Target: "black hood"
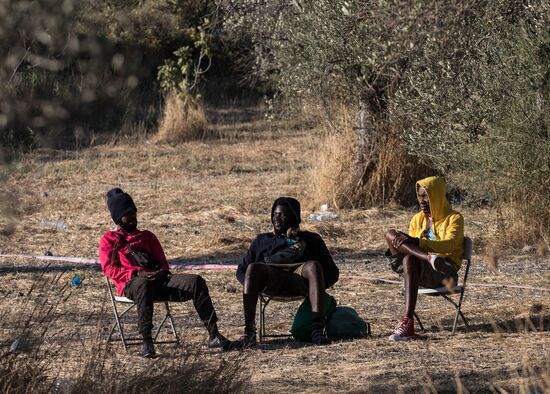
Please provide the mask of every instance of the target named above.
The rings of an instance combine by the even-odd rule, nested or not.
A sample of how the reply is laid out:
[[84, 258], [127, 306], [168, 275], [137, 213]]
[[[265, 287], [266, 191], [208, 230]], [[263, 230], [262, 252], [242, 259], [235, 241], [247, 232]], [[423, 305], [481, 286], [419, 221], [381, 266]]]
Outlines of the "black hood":
[[280, 197], [275, 200], [272, 206], [271, 213], [271, 220], [273, 223], [273, 214], [276, 206], [281, 205], [286, 205], [290, 210], [294, 217], [295, 222], [291, 224], [294, 227], [298, 226], [301, 222], [301, 210], [299, 201], [291, 197]]

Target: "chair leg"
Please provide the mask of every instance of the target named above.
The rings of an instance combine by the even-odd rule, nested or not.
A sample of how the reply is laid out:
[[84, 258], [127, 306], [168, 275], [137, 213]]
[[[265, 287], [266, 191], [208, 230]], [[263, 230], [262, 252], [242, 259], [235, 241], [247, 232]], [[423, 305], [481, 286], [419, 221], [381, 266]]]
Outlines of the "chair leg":
[[269, 300], [264, 299], [264, 297], [260, 295], [259, 298], [259, 330], [259, 342], [262, 343], [264, 338], [266, 334], [265, 321], [265, 309]]
[[421, 331], [424, 331], [424, 328], [421, 321], [416, 313], [417, 312], [413, 312], [414, 317], [417, 321], [419, 326], [420, 326]]
[[469, 328], [469, 325], [466, 319], [461, 310], [461, 306], [463, 299], [464, 294], [464, 290], [462, 288], [458, 305], [453, 302], [453, 304], [455, 304], [456, 310], [452, 331], [453, 335], [456, 331], [458, 320], [459, 315], [462, 319], [466, 327]]
[[[127, 353], [128, 349], [125, 339], [123, 329], [121, 324], [116, 306], [116, 304], [112, 296], [111, 295], [111, 300], [114, 313], [116, 322], [111, 331], [109, 335], [108, 341], [109, 341], [116, 326], [117, 327], [118, 327], [119, 332], [124, 350], [125, 350]], [[128, 308], [121, 316], [129, 310], [131, 308]]]
[[154, 336], [153, 337], [153, 341], [156, 341], [157, 338], [166, 321], [168, 320], [168, 314], [166, 314], [161, 322], [158, 327], [156, 331]]
[[171, 312], [169, 308], [168, 302], [165, 302], [166, 311], [170, 326], [173, 334], [176, 340], [176, 342], [179, 346], [180, 344], [180, 342], [179, 337], [176, 330]]

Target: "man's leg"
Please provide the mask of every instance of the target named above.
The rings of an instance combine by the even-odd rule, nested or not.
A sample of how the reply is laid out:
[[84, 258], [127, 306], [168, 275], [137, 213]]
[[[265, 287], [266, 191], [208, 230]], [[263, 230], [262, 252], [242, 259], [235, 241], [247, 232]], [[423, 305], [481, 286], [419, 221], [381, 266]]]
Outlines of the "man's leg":
[[408, 254], [404, 256], [403, 261], [405, 296], [405, 314], [402, 320], [393, 333], [389, 337], [390, 340], [403, 340], [412, 338], [416, 335], [414, 329], [414, 313], [416, 304], [421, 268], [421, 264], [428, 264], [425, 262], [420, 260], [414, 255]]
[[269, 269], [266, 265], [258, 263], [253, 263], [248, 265], [245, 276], [243, 291], [243, 305], [245, 324], [244, 333], [236, 344], [239, 347], [244, 347], [256, 345], [256, 327], [255, 323], [257, 303], [259, 294], [268, 285], [269, 279]]
[[419, 285], [420, 268], [420, 264], [426, 264], [422, 261], [420, 261], [415, 257], [411, 255], [406, 255], [403, 260], [404, 276], [405, 298], [405, 316], [411, 319], [413, 319], [416, 303]]
[[136, 303], [138, 315], [138, 329], [143, 338], [144, 343], [141, 355], [144, 357], [154, 357], [155, 353], [151, 332], [153, 326], [152, 321], [153, 315], [154, 295], [158, 287], [155, 282], [149, 280], [146, 278], [136, 277], [129, 281], [124, 290], [124, 295]]
[[325, 287], [324, 286], [324, 278], [321, 265], [316, 261], [308, 261], [302, 265], [300, 275], [308, 281], [309, 293], [309, 297], [312, 309], [312, 343], [319, 345], [329, 344], [330, 340], [326, 336], [324, 332], [325, 324], [323, 315]]
[[206, 282], [201, 276], [192, 274], [174, 274], [165, 285], [159, 286], [159, 290], [153, 298], [157, 301], [170, 301], [183, 302], [191, 299], [196, 310], [201, 320], [205, 326], [209, 334], [209, 345], [218, 338], [222, 338], [218, 330], [217, 323], [217, 316], [211, 300]]

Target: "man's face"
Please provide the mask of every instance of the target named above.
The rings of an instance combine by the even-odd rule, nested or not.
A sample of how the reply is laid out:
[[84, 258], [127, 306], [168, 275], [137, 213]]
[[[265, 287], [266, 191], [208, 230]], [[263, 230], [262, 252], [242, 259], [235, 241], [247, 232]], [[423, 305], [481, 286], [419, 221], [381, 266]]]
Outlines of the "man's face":
[[134, 211], [126, 214], [122, 217], [119, 223], [120, 227], [124, 230], [128, 232], [134, 231], [137, 227], [137, 213]]
[[418, 188], [417, 195], [418, 200], [421, 210], [425, 213], [430, 213], [430, 209], [428, 195], [426, 191], [423, 187], [419, 186]]
[[284, 233], [291, 227], [292, 223], [293, 216], [288, 206], [284, 205], [277, 205], [273, 213], [273, 217], [272, 221], [276, 233]]

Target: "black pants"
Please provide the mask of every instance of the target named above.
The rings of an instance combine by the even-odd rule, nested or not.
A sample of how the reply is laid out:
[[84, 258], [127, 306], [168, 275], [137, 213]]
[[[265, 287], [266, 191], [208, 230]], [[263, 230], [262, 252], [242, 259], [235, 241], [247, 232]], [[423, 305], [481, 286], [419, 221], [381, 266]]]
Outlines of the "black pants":
[[153, 326], [152, 322], [153, 314], [153, 305], [155, 301], [174, 301], [183, 302], [191, 299], [198, 314], [203, 323], [208, 327], [217, 322], [217, 318], [208, 290], [206, 283], [201, 276], [190, 274], [176, 274], [172, 276], [166, 284], [159, 281], [152, 281], [145, 278], [135, 277], [128, 282], [124, 289], [124, 295], [128, 298], [136, 302], [138, 313], [138, 325], [139, 331], [145, 338], [150, 337]]

